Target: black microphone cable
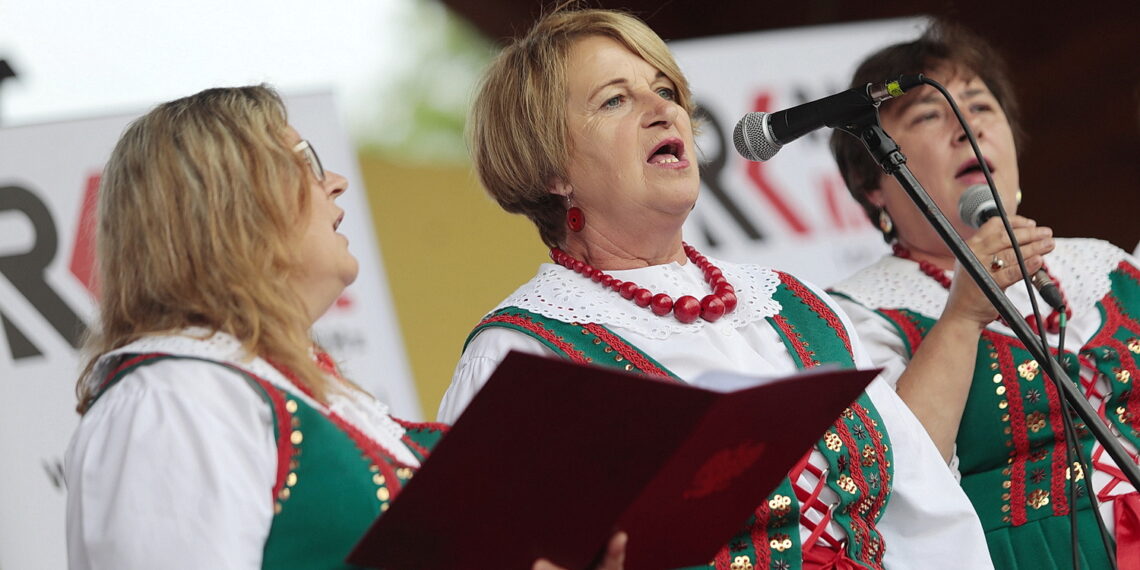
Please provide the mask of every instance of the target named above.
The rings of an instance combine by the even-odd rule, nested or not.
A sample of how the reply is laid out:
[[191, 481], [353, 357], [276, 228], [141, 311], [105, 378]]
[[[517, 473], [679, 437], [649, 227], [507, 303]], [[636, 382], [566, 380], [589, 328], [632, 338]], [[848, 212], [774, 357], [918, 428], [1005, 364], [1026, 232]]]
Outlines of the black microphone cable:
[[[1089, 501], [1108, 558], [1113, 569], [1117, 568], [1113, 547], [1100, 513], [1092, 483], [1092, 474], [1078, 444], [1068, 406], [1064, 399], [1060, 398], [1062, 423], [1066, 446], [1066, 456], [1069, 491], [1069, 507], [1071, 550], [1074, 570], [1080, 570], [1078, 527], [1076, 497], [1078, 470], [1084, 477]], [[1049, 350], [1044, 324], [1020, 247], [974, 133], [948, 90], [938, 82], [923, 75], [920, 81], [939, 91], [947, 101], [966, 134], [987, 183], [1006, 232], [1011, 242], [1028, 294], [1033, 313], [1037, 321], [1037, 331], [1043, 347]], [[1063, 342], [1066, 325], [1066, 307], [1063, 303], [1058, 310], [1060, 319], [1058, 354], [1063, 358]], [[1059, 381], [1047, 362], [1041, 368], [1053, 382]]]

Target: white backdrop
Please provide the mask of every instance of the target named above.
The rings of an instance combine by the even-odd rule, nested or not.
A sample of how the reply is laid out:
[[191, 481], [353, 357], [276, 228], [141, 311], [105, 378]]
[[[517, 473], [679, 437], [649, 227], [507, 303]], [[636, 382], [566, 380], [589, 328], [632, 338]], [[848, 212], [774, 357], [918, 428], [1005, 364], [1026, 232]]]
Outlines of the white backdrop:
[[785, 270], [825, 287], [866, 265], [889, 250], [856, 202], [849, 196], [827, 147], [831, 129], [822, 129], [784, 146], [768, 163], [748, 162], [738, 155], [731, 141], [736, 122], [748, 111], [777, 111], [844, 90], [859, 60], [878, 48], [918, 36], [925, 20], [915, 18], [806, 28], [678, 41], [669, 44], [694, 89], [695, 100], [707, 112], [697, 144], [708, 162], [702, 172], [703, 195], [685, 227], [685, 239], [702, 251], [732, 261], [757, 263]]
[[[83, 324], [91, 321], [95, 307], [84, 281], [83, 262], [90, 259], [80, 232], [84, 200], [122, 130], [134, 115], [0, 129], [0, 403], [0, 458], [0, 569], [66, 568], [64, 537], [64, 491], [59, 465], [78, 417], [75, 412], [74, 381], [81, 363], [73, 345]], [[321, 93], [286, 97], [292, 125], [315, 146], [326, 168], [345, 174], [351, 183], [348, 191], [338, 202], [347, 212], [341, 228], [360, 263], [360, 277], [315, 328], [317, 337], [344, 366], [348, 375], [392, 405], [394, 415], [417, 420], [421, 414], [391, 302], [354, 150], [339, 121], [332, 95]]]

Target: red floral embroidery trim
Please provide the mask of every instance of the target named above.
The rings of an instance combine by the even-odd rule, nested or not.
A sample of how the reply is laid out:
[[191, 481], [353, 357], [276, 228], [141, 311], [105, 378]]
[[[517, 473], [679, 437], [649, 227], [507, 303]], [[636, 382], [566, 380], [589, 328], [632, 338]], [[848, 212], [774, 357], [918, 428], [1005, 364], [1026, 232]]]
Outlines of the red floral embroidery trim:
[[781, 315], [775, 315], [772, 319], [777, 325], [791, 343], [799, 360], [804, 368], [808, 368], [818, 366], [819, 362], [814, 357], [814, 353], [804, 346], [804, 342], [798, 331]]
[[[983, 338], [989, 341], [992, 351], [998, 354], [999, 369], [1002, 376], [1002, 385], [1006, 388], [1005, 399], [1008, 403], [1007, 410], [1010, 417], [1011, 435], [1013, 446], [1010, 480], [1011, 484], [1009, 505], [1012, 525], [1019, 526], [1027, 522], [1026, 484], [1026, 465], [1029, 454], [1029, 448], [1026, 419], [1019, 386], [1019, 377], [1015, 367], [1007, 338], [990, 331], [983, 331]], [[1052, 408], [1056, 394], [1047, 392]]]
[[828, 323], [831, 328], [840, 336], [848, 353], [852, 354], [851, 342], [846, 329], [836, 313], [822, 300], [797, 279], [786, 273], [777, 271], [778, 275], [783, 283], [803, 302]]
[[906, 337], [910, 350], [912, 356], [916, 353], [921, 343], [924, 339], [924, 334], [916, 322], [903, 311], [895, 309], [881, 309], [878, 311], [896, 324], [903, 332]]
[[[410, 422], [390, 416], [392, 420], [399, 424], [407, 430], [413, 430], [426, 429], [439, 432], [446, 432], [450, 428], [447, 424], [435, 422]], [[430, 453], [428, 449], [412, 439], [407, 433], [402, 437], [402, 441], [418, 455], [425, 459]]]
[[593, 323], [589, 323], [582, 326], [615, 350], [626, 360], [645, 373], [663, 377], [670, 377], [668, 373], [655, 365], [645, 356], [618, 337], [612, 334], [602, 326]]
[[483, 320], [478, 326], [482, 326], [494, 322], [500, 322], [515, 325], [527, 329], [538, 336], [556, 346], [574, 362], [584, 364], [589, 362], [584, 353], [546, 327], [528, 318], [519, 315], [505, 314], [497, 314]]

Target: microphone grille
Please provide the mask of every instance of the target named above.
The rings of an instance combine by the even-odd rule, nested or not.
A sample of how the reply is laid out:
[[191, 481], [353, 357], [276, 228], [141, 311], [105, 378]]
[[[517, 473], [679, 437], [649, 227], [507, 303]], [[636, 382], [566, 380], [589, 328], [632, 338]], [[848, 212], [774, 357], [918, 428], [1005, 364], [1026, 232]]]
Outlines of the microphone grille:
[[756, 161], [767, 161], [778, 152], [782, 145], [774, 142], [767, 135], [767, 113], [759, 112], [749, 112], [737, 124], [734, 130], [733, 139], [734, 145], [738, 153], [747, 160]]
[[959, 199], [958, 210], [961, 220], [970, 227], [977, 228], [988, 219], [997, 213], [997, 208], [989, 187], [983, 183], [969, 186]]

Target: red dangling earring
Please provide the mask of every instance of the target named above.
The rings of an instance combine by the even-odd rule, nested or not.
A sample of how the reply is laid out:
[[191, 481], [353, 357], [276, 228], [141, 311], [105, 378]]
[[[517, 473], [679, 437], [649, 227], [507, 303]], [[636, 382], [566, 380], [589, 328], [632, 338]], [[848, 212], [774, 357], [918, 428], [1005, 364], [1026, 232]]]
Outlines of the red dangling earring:
[[581, 209], [575, 206], [570, 206], [566, 212], [566, 219], [567, 227], [572, 231], [579, 232], [584, 228], [585, 222], [584, 214]]

